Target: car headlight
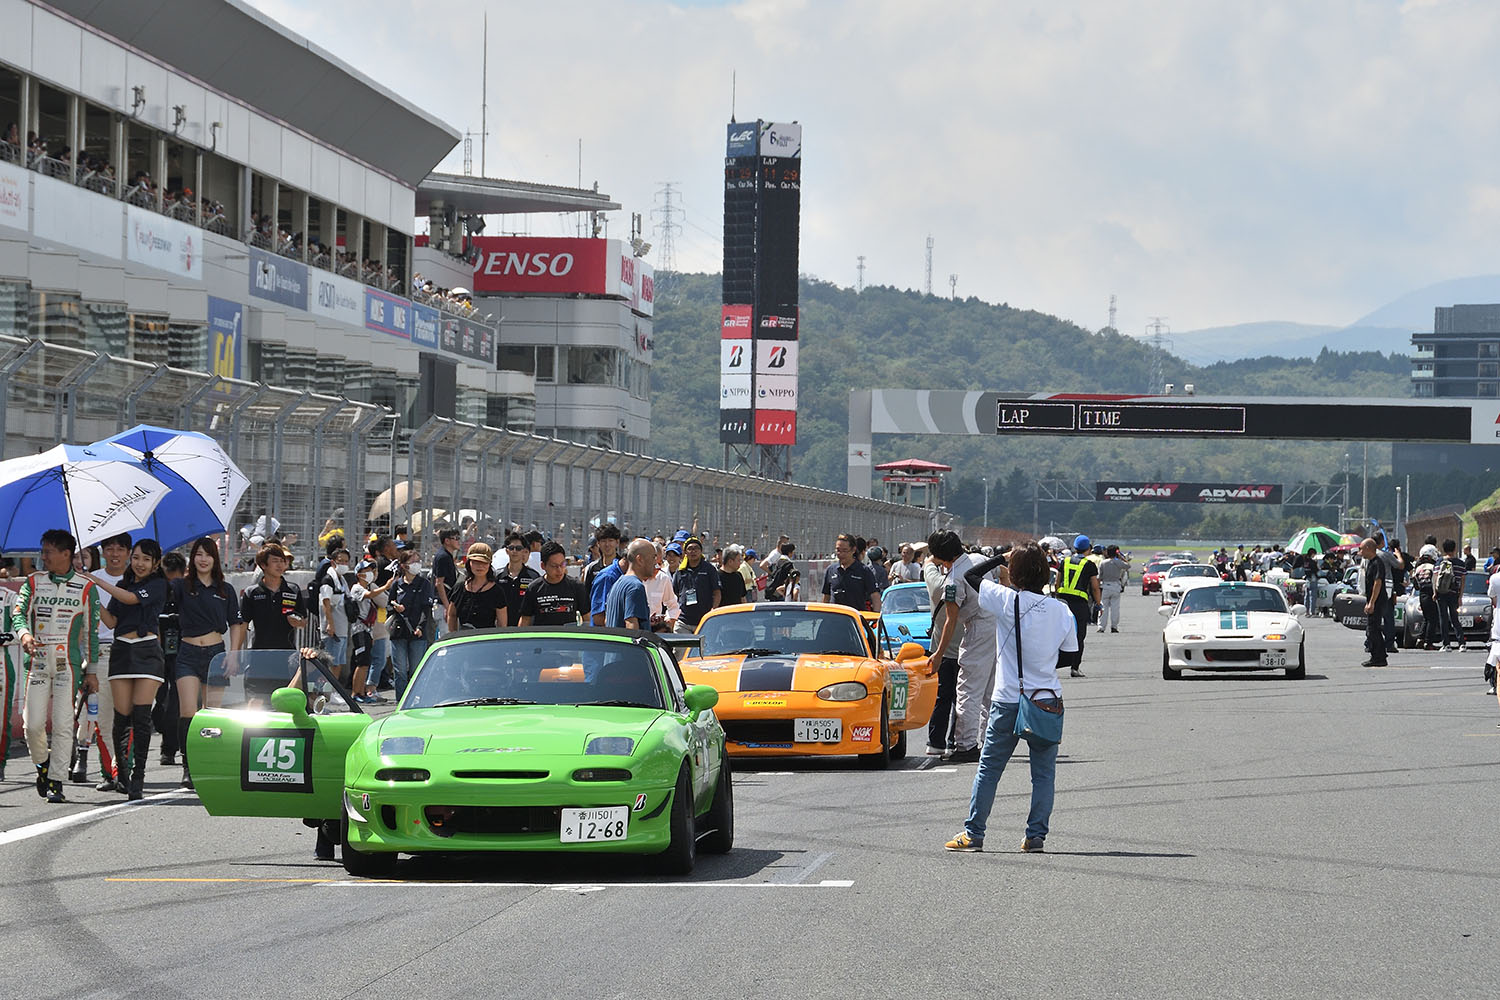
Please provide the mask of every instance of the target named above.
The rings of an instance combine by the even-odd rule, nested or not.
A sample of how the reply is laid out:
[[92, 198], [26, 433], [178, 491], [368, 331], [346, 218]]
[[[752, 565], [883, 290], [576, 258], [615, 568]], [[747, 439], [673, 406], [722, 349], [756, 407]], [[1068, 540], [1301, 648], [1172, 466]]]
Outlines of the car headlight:
[[585, 755], [600, 754], [605, 755], [628, 756], [633, 753], [635, 742], [633, 738], [623, 737], [600, 736], [589, 739], [585, 751]]
[[1286, 635], [1282, 633], [1269, 633], [1264, 636], [1264, 640], [1276, 641], [1285, 640]]
[[824, 700], [846, 702], [862, 700], [868, 696], [868, 689], [862, 682], [839, 682], [824, 687], [817, 692], [817, 698]]
[[419, 755], [425, 752], [425, 740], [420, 737], [405, 736], [382, 739], [380, 746], [380, 756], [411, 755]]

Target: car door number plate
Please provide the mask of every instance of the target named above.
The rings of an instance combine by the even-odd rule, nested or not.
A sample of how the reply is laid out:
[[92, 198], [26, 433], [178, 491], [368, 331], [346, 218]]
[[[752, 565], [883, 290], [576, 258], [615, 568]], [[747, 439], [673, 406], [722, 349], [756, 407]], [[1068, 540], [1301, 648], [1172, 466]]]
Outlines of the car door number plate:
[[1260, 664], [1262, 667], [1283, 668], [1287, 666], [1287, 654], [1284, 652], [1263, 652], [1260, 656]]
[[565, 808], [561, 811], [560, 841], [566, 843], [622, 841], [627, 837], [629, 806], [619, 806], [583, 809]]
[[796, 718], [794, 722], [793, 742], [802, 743], [837, 743], [842, 741], [842, 720], [834, 718]]

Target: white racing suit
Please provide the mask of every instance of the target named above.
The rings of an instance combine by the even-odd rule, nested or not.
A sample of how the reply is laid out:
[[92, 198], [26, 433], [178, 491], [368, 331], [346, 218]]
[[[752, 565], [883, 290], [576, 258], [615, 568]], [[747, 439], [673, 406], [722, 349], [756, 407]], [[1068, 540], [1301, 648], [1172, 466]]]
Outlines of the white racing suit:
[[[30, 634], [37, 644], [28, 666], [23, 718], [27, 744], [33, 761], [39, 768], [52, 757], [56, 775], [65, 772], [72, 755], [74, 701], [82, 681], [85, 664], [99, 657], [98, 631], [100, 606], [96, 585], [73, 572], [62, 578], [44, 572], [29, 574], [22, 586], [10, 619], [17, 643]], [[47, 730], [49, 716], [57, 753], [49, 753]]]

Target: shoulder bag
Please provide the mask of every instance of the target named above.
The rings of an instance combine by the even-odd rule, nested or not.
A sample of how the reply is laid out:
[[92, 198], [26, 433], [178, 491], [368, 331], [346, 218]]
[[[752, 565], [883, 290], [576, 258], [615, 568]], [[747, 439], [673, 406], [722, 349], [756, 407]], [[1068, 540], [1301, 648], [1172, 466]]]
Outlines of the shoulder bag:
[[1034, 690], [1029, 696], [1025, 690], [1022, 650], [1021, 624], [1019, 607], [1021, 592], [1018, 591], [1014, 603], [1018, 682], [1020, 695], [1013, 734], [1024, 739], [1035, 748], [1044, 748], [1060, 744], [1062, 735], [1064, 710], [1062, 699], [1055, 689], [1049, 692], [1056, 700], [1056, 704], [1045, 704], [1037, 700], [1038, 691]]

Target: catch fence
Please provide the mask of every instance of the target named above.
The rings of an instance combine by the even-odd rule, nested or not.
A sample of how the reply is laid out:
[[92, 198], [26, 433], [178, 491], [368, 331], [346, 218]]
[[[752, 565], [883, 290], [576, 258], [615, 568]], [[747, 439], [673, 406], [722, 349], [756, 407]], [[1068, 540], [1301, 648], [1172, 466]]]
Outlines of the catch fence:
[[[839, 531], [853, 531], [888, 542], [925, 537], [930, 528], [926, 511], [882, 501], [441, 418], [407, 429], [395, 412], [375, 404], [128, 360], [24, 338], [0, 337], [0, 459], [32, 453], [60, 443], [96, 441], [140, 422], [203, 432], [217, 439], [252, 482], [237, 513], [235, 529], [268, 514], [297, 539], [291, 547], [304, 560], [317, 554], [317, 537], [331, 518], [353, 539], [389, 524], [407, 522], [420, 532], [473, 515], [487, 534], [497, 534], [513, 523], [555, 538], [576, 555], [601, 519], [613, 519], [629, 534], [698, 530], [708, 544], [741, 543], [764, 552], [782, 533], [791, 537], [805, 556], [829, 552]], [[367, 516], [382, 493], [397, 500], [387, 519]], [[228, 539], [241, 564], [249, 546], [238, 529]]]

